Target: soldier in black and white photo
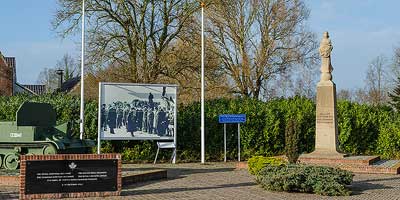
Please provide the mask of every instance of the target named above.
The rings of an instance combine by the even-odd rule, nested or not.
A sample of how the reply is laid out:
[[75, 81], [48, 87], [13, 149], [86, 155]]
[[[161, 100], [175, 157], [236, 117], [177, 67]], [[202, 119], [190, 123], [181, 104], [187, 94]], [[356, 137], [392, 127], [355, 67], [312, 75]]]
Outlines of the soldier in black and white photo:
[[123, 116], [123, 112], [122, 105], [120, 104], [118, 104], [117, 113], [117, 128], [121, 128], [122, 124]]
[[116, 127], [116, 120], [117, 116], [115, 115], [117, 115], [116, 110], [114, 107], [115, 106], [110, 105], [110, 108], [108, 112], [107, 119], [108, 125], [110, 129], [110, 133], [113, 134], [115, 134], [114, 130]]
[[144, 106], [143, 113], [142, 129], [143, 132], [148, 132], [147, 124], [148, 122], [147, 123], [148, 115], [148, 111], [147, 106]]
[[136, 112], [136, 127], [138, 131], [143, 131], [142, 129], [143, 115], [143, 111], [141, 107], [138, 107], [138, 108]]
[[122, 122], [123, 126], [127, 127], [125, 126], [127, 126], [127, 121], [130, 110], [130, 104], [126, 103], [124, 107], [123, 114], [123, 118]]
[[168, 123], [167, 128], [167, 136], [173, 136], [174, 128], [174, 115], [173, 111], [169, 111], [171, 112], [167, 112], [167, 119]]
[[102, 104], [101, 109], [101, 127], [103, 131], [106, 131], [107, 129], [107, 115], [106, 108], [106, 104]]
[[153, 134], [154, 132], [154, 113], [152, 108], [150, 107], [149, 106], [147, 117], [148, 115], [147, 119], [148, 121], [147, 126], [148, 132], [149, 134]]
[[152, 93], [150, 92], [148, 97], [148, 101], [150, 108], [154, 108], [154, 102], [153, 101], [154, 97]]
[[136, 131], [136, 123], [137, 119], [136, 116], [136, 112], [135, 108], [132, 107], [130, 112], [129, 112], [127, 120], [127, 124], [126, 128], [128, 133], [131, 133], [132, 136], [134, 136], [134, 132]]
[[160, 109], [157, 115], [158, 120], [156, 121], [158, 121], [157, 130], [157, 134], [160, 136], [165, 136], [166, 134], [166, 130], [168, 126], [167, 118], [166, 116], [166, 112], [162, 109], [164, 108], [160, 108]]
[[157, 134], [158, 136], [158, 133], [159, 129], [158, 131], [159, 123], [159, 111], [157, 106], [154, 110], [154, 115], [153, 130], [153, 134]]

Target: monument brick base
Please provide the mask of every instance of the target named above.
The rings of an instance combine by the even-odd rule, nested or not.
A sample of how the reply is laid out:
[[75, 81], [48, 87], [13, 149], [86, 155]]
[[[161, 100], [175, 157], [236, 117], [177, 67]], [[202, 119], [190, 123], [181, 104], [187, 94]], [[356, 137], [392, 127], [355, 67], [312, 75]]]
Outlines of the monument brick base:
[[380, 156], [350, 156], [341, 158], [325, 157], [326, 158], [321, 157], [317, 157], [307, 156], [310, 154], [306, 154], [299, 157], [299, 163], [304, 164], [318, 165], [334, 167], [350, 171], [357, 173], [364, 173], [387, 174], [400, 174], [400, 160], [380, 160]]
[[342, 159], [348, 156], [347, 154], [336, 152], [338, 151], [329, 151], [317, 150], [307, 154], [303, 154], [299, 157], [301, 158], [316, 159]]
[[[342, 158], [328, 158], [306, 157], [302, 155], [298, 161], [301, 164], [313, 165], [322, 166], [326, 166], [338, 168], [345, 170], [351, 171], [355, 173], [361, 173], [382, 174], [400, 174], [400, 160], [380, 160], [380, 156], [350, 156]], [[236, 165], [236, 169], [247, 169], [248, 167], [247, 162], [241, 162]], [[286, 156], [276, 156], [279, 158], [286, 160]]]

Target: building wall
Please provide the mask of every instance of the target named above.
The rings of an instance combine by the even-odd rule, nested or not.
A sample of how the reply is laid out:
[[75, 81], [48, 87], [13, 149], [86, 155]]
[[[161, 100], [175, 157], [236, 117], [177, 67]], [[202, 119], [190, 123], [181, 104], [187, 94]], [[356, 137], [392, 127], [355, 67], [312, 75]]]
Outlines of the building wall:
[[16, 68], [16, 61], [15, 57], [4, 57], [5, 60], [8, 65], [12, 70], [13, 78], [13, 94], [17, 94], [15, 92], [16, 82], [17, 84]]
[[8, 65], [6, 61], [2, 55], [0, 53], [0, 95], [12, 96], [13, 94], [13, 69], [10, 67]]

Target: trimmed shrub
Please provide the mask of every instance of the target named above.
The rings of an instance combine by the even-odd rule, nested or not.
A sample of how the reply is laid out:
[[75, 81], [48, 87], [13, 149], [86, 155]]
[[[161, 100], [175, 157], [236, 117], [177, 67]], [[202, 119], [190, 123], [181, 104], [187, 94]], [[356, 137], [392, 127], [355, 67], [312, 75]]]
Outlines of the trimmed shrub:
[[274, 157], [255, 156], [249, 159], [247, 163], [248, 163], [248, 169], [250, 174], [254, 175], [258, 174], [260, 170], [261, 170], [268, 165], [276, 166], [285, 165], [286, 163], [283, 159]]
[[345, 186], [351, 184], [353, 178], [353, 174], [347, 171], [328, 167], [300, 165], [291, 165], [279, 165], [281, 166], [266, 165], [256, 176], [256, 180], [264, 189], [274, 191], [299, 192], [312, 193], [329, 196], [345, 196], [350, 195], [351, 192]]
[[290, 119], [286, 127], [285, 134], [285, 153], [289, 163], [294, 164], [296, 163], [298, 159], [300, 154], [299, 149], [299, 131], [297, 126], [297, 122], [293, 119]]

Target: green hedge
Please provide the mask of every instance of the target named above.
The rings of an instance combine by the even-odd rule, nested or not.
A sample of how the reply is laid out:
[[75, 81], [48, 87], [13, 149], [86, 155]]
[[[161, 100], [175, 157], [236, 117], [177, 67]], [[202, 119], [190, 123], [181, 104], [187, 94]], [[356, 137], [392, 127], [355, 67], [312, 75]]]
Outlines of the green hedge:
[[387, 106], [376, 106], [362, 105], [345, 101], [343, 101], [338, 103], [338, 113], [339, 141], [339, 147], [342, 151], [350, 154], [359, 155], [363, 154], [368, 155], [376, 154], [380, 155], [384, 158], [400, 158], [400, 115]]
[[[230, 114], [243, 113], [247, 115], [247, 121], [241, 127], [241, 142], [242, 150], [241, 154], [244, 158], [248, 158], [254, 155], [266, 155], [270, 156], [283, 153], [285, 144], [285, 128], [288, 120], [294, 116], [298, 121], [300, 129], [300, 152], [311, 151], [313, 147], [314, 136], [315, 128], [315, 108], [314, 103], [310, 100], [302, 98], [293, 98], [291, 99], [278, 99], [267, 103], [250, 99], [236, 99], [232, 100], [220, 99], [207, 102], [205, 107], [206, 115], [206, 154], [208, 160], [219, 160], [223, 159], [223, 125], [218, 123], [218, 115], [223, 114]], [[200, 103], [195, 103], [186, 107], [180, 107], [178, 114], [178, 146], [182, 156], [186, 159], [193, 155], [197, 157], [191, 157], [199, 160], [200, 140]], [[237, 156], [237, 124], [231, 125], [227, 124], [227, 144], [228, 158], [233, 159]]]
[[[246, 159], [255, 155], [272, 156], [284, 153], [285, 139], [285, 128], [289, 119], [296, 118], [298, 132], [300, 137], [299, 152], [311, 152], [314, 147], [315, 123], [315, 105], [313, 101], [305, 98], [296, 97], [288, 99], [277, 99], [266, 102], [249, 99], [219, 99], [206, 102], [206, 154], [207, 160], [223, 160], [223, 125], [218, 123], [218, 114], [228, 114], [243, 113], [247, 115], [247, 122], [241, 125], [241, 136], [242, 158]], [[347, 102], [338, 102], [338, 116], [340, 149], [350, 154], [378, 154], [385, 158], [400, 158], [400, 122], [399, 115], [386, 106], [376, 107]], [[182, 161], [200, 160], [200, 103], [194, 103], [189, 105], [178, 107], [177, 129], [178, 133], [178, 158]], [[0, 120], [15, 120], [15, 113], [21, 103], [27, 100], [41, 102], [47, 102], [53, 105], [57, 112], [58, 123], [79, 119], [79, 110], [80, 102], [78, 97], [67, 95], [59, 94], [57, 95], [47, 95], [35, 97], [28, 96], [0, 97]], [[150, 161], [155, 157], [156, 146], [154, 142], [148, 141], [113, 141], [102, 144], [104, 152], [118, 152], [122, 153], [124, 160], [141, 161]], [[89, 101], [85, 103], [85, 131], [88, 138], [97, 139], [97, 102]], [[237, 153], [237, 125], [227, 125], [227, 159], [236, 159]], [[171, 152], [161, 151], [161, 159], [168, 158]], [[74, 126], [75, 133], [79, 133], [78, 122]]]
[[266, 165], [256, 176], [256, 181], [266, 190], [278, 191], [297, 192], [314, 193], [322, 195], [335, 196], [350, 195], [351, 192], [345, 186], [351, 184], [354, 175], [347, 171], [328, 167], [300, 165], [281, 165], [277, 166], [271, 165]]

